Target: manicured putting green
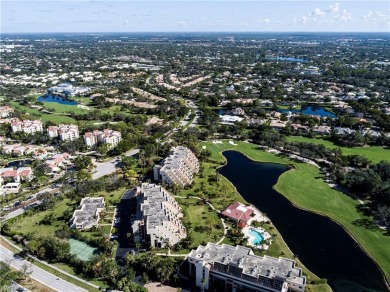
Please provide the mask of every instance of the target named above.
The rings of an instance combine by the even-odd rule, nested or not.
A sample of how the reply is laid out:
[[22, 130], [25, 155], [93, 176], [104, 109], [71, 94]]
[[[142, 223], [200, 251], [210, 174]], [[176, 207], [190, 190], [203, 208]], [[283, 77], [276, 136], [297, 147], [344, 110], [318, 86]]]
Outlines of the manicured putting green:
[[69, 238], [70, 248], [70, 253], [76, 255], [80, 260], [87, 261], [91, 259], [93, 255], [97, 253], [97, 248], [94, 248], [85, 243], [81, 241], [77, 240], [71, 238], [70, 240]]

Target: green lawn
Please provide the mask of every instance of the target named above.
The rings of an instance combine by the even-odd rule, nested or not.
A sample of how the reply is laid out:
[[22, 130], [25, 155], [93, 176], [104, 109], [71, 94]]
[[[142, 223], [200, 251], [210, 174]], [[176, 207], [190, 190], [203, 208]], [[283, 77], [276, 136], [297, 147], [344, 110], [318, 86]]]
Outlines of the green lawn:
[[[16, 232], [20, 234], [38, 234], [43, 237], [54, 236], [56, 230], [60, 230], [63, 225], [66, 224], [62, 217], [64, 211], [68, 209], [71, 210], [73, 202], [68, 199], [66, 199], [61, 202], [57, 204], [54, 210], [49, 210], [38, 213], [32, 216], [20, 217], [13, 223], [11, 229]], [[44, 217], [52, 212], [55, 219], [53, 223], [49, 225], [40, 224], [40, 222]]]
[[241, 142], [234, 142], [239, 145], [234, 146], [225, 141], [223, 144], [214, 144], [210, 142], [204, 142], [200, 144], [213, 152], [211, 158], [220, 164], [225, 160], [221, 153], [222, 150], [230, 149], [239, 151], [246, 155], [251, 159], [266, 162], [275, 162], [289, 164], [294, 164], [295, 168], [282, 174], [274, 188], [289, 199], [293, 204], [306, 209], [326, 215], [339, 223], [350, 232], [361, 245], [377, 262], [388, 279], [390, 278], [390, 242], [390, 237], [383, 234], [383, 232], [374, 226], [369, 229], [357, 224], [353, 224], [353, 222], [371, 222], [372, 218], [367, 217], [357, 212], [356, 208], [359, 202], [339, 192], [332, 189], [321, 179], [322, 175], [318, 169], [312, 165], [301, 163], [297, 163], [259, 150], [258, 146], [249, 143]]
[[288, 141], [297, 142], [304, 142], [316, 144], [323, 145], [327, 148], [335, 148], [339, 147], [342, 151], [344, 155], [357, 155], [357, 154], [365, 156], [368, 159], [376, 163], [382, 160], [390, 161], [390, 150], [380, 146], [376, 146], [356, 147], [352, 148], [346, 147], [340, 147], [336, 145], [332, 142], [327, 140], [322, 139], [312, 138], [297, 136], [290, 136], [286, 138]]
[[[33, 215], [34, 216], [19, 217], [12, 225], [12, 230], [16, 231], [21, 234], [26, 234], [30, 233], [35, 234], [39, 234], [42, 236], [54, 236], [56, 231], [61, 229], [64, 224], [67, 224], [62, 217], [65, 210], [69, 210], [72, 211], [74, 206], [78, 208], [79, 201], [72, 201], [68, 199], [64, 199], [63, 201], [57, 203], [54, 209], [41, 212]], [[113, 203], [119, 202], [120, 198], [124, 192], [126, 188], [122, 188], [112, 192], [99, 192], [93, 195], [96, 197], [101, 196], [105, 197], [107, 207]], [[48, 225], [39, 224], [40, 222], [46, 215], [52, 213], [53, 213], [55, 219], [52, 224]], [[99, 231], [84, 232], [82, 233], [88, 237], [95, 237], [100, 236]], [[104, 234], [108, 236], [110, 230], [110, 226], [102, 226], [102, 230]]]
[[[183, 210], [184, 217], [186, 221], [191, 222], [191, 226], [190, 231], [193, 238], [192, 244], [190, 249], [195, 248], [202, 244], [209, 242], [216, 242], [220, 240], [223, 234], [223, 228], [217, 229], [215, 225], [221, 225], [221, 220], [215, 211], [210, 211], [209, 206], [205, 204], [199, 200], [190, 198], [188, 199], [177, 198], [177, 200], [181, 206]], [[211, 227], [211, 231], [206, 233], [197, 231], [197, 227], [198, 228], [204, 226]], [[181, 250], [180, 253], [183, 253], [187, 251]]]
[[206, 198], [212, 203], [215, 208], [219, 210], [223, 210], [231, 203], [235, 201], [245, 202], [241, 196], [237, 193], [234, 187], [227, 179], [220, 175], [218, 178], [219, 180], [218, 182], [209, 180], [215, 176], [218, 165], [204, 162], [202, 165], [201, 172], [197, 175], [193, 185], [190, 189], [185, 189], [180, 191], [180, 196], [197, 196], [202, 198]]

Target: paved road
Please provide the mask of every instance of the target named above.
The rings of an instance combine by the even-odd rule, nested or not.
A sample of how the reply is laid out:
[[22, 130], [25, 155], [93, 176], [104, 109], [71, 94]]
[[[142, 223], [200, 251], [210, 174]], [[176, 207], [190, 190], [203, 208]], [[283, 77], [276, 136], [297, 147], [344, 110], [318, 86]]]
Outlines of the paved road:
[[[92, 175], [92, 179], [95, 180], [109, 174], [113, 173], [118, 169], [120, 168], [120, 158], [114, 158], [107, 162], [101, 163], [94, 162], [94, 165], [96, 165], [95, 171]], [[125, 156], [132, 156], [138, 153], [140, 149], [134, 149], [125, 153]]]
[[[26, 210], [24, 209], [30, 205], [28, 205], [24, 208], [20, 208], [11, 212], [5, 216], [4, 217], [3, 221], [6, 221], [10, 219], [20, 215], [24, 213], [25, 211]], [[47, 193], [45, 192], [52, 193], [53, 193], [59, 190], [60, 189], [51, 185], [43, 189], [32, 195], [35, 198], [38, 194]], [[32, 205], [34, 203], [33, 201]]]
[[66, 281], [56, 277], [55, 275], [51, 274], [40, 268], [21, 258], [15, 258], [13, 253], [4, 247], [0, 245], [0, 260], [4, 262], [9, 262], [10, 260], [10, 265], [16, 269], [20, 270], [25, 263], [32, 271], [30, 277], [57, 291], [63, 292], [86, 291], [86, 290]]

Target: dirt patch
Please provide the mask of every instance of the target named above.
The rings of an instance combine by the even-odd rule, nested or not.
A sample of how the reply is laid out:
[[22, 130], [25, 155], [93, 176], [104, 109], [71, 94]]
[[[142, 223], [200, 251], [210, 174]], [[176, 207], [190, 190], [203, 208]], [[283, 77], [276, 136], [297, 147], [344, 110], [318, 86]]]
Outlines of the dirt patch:
[[149, 292], [176, 292], [177, 290], [178, 289], [170, 286], [164, 285], [158, 282], [153, 282], [146, 284], [144, 287], [148, 289]]

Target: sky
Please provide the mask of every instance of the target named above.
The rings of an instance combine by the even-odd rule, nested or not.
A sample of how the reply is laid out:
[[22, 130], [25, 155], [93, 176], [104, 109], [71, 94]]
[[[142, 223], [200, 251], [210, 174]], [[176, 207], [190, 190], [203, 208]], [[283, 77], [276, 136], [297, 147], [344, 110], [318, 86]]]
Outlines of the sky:
[[281, 0], [231, 1], [189, 1], [185, 0], [177, 1], [133, 1], [129, 0], [115, 1], [84, 0], [62, 1], [53, 0], [49, 1], [32, 0], [28, 1], [14, 0], [2, 0], [0, 3], [1, 15], [0, 33], [26, 32], [30, 33], [41, 32], [263, 32], [284, 31], [331, 32], [386, 32], [390, 33], [390, 0], [372, 1], [355, 0], [325, 1], [314, 0], [310, 1]]

